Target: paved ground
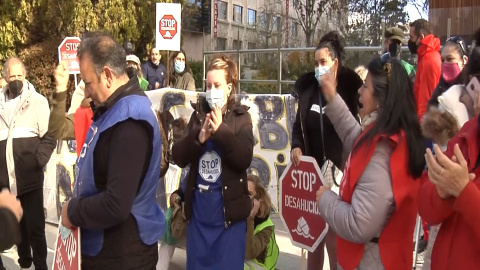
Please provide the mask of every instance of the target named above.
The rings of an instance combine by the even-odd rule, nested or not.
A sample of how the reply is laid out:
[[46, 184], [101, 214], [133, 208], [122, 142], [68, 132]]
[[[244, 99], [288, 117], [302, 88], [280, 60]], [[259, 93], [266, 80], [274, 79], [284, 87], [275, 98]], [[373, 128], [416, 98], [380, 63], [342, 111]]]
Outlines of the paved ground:
[[[276, 228], [276, 239], [281, 252], [279, 258], [276, 268], [280, 270], [302, 270], [302, 259], [301, 254], [302, 250], [292, 245], [286, 230], [279, 216], [276, 214], [271, 216]], [[47, 237], [49, 269], [52, 269], [54, 242], [55, 237], [57, 233], [57, 227], [52, 225], [47, 224], [46, 231]], [[177, 248], [170, 264], [170, 270], [181, 270], [185, 269], [186, 255], [185, 250]], [[15, 270], [20, 269], [16, 262], [18, 258], [15, 248], [1, 255], [5, 266], [10, 270]], [[326, 256], [323, 270], [329, 270], [328, 257]], [[417, 267], [417, 269], [421, 269], [421, 267]]]

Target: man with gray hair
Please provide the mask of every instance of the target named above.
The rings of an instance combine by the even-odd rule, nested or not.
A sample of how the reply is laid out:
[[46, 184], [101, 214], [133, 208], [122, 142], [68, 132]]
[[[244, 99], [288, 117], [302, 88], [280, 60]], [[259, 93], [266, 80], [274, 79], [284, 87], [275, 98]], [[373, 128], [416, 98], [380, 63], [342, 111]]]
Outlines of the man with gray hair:
[[47, 133], [50, 110], [47, 99], [36, 91], [32, 84], [25, 79], [26, 71], [23, 63], [19, 58], [13, 57], [7, 60], [4, 66], [3, 75], [7, 83], [0, 95], [0, 189], [7, 188], [18, 197], [24, 210], [24, 215], [20, 222], [21, 241], [18, 245], [18, 263], [22, 269], [31, 267], [33, 261], [36, 270], [47, 270], [47, 248], [45, 234], [45, 220], [43, 204], [43, 186], [44, 176], [43, 167], [47, 164], [56, 145], [56, 141], [51, 137]]
[[[90, 97], [95, 104], [93, 121], [82, 149], [77, 160], [74, 198], [62, 206], [62, 224], [67, 228], [81, 227], [81, 237], [82, 269], [155, 269], [158, 257], [157, 242], [163, 233], [165, 225], [165, 218], [156, 202], [155, 195], [159, 180], [161, 157], [161, 143], [160, 130], [149, 99], [140, 87], [136, 77], [131, 79], [127, 76], [126, 54], [123, 48], [108, 35], [96, 32], [82, 39], [78, 51], [78, 56], [82, 78], [85, 83], [85, 97]], [[64, 95], [68, 84], [68, 72], [66, 63], [61, 63], [57, 69], [55, 76], [57, 83], [56, 95]]]

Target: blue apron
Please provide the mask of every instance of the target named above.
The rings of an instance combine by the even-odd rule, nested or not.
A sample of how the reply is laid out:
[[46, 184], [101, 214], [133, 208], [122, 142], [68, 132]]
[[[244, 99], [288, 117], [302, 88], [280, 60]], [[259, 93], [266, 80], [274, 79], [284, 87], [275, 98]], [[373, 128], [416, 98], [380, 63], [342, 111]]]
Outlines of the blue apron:
[[[165, 225], [165, 218], [155, 200], [155, 192], [159, 181], [161, 154], [161, 138], [158, 123], [154, 114], [151, 108], [151, 102], [146, 96], [130, 95], [121, 99], [110, 109], [93, 122], [89, 130], [84, 144], [76, 164], [76, 174], [77, 178], [75, 182], [74, 197], [88, 197], [96, 195], [100, 192], [95, 185], [93, 170], [94, 159], [93, 154], [96, 144], [101, 133], [118, 123], [129, 119], [142, 120], [147, 122], [153, 127], [153, 149], [159, 149], [152, 152], [152, 155], [149, 167], [141, 187], [136, 195], [133, 203], [131, 212], [136, 220], [140, 237], [143, 243], [150, 245], [156, 243], [163, 233]], [[97, 230], [81, 228], [81, 249], [82, 253], [91, 256], [95, 256], [99, 254], [103, 246], [103, 230]]]
[[242, 270], [245, 256], [246, 234], [246, 221], [237, 222], [226, 228], [223, 204], [222, 183], [222, 163], [220, 149], [210, 140], [208, 140], [203, 150], [198, 164], [197, 179], [193, 199], [193, 210], [192, 217], [188, 225], [187, 242], [187, 270], [223, 270], [227, 269], [232, 270]]

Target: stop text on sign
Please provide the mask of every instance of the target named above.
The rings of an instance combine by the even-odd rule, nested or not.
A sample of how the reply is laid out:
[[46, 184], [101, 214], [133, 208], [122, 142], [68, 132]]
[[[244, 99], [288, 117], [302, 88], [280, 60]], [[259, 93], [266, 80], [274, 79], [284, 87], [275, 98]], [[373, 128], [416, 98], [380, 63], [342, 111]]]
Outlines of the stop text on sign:
[[307, 172], [300, 170], [292, 170], [291, 174], [292, 180], [292, 187], [311, 192], [313, 191], [313, 187], [317, 181], [317, 178], [315, 173], [311, 172]]
[[161, 22], [161, 30], [167, 31], [176, 30], [175, 28], [176, 20], [174, 19], [162, 19]]
[[66, 50], [69, 51], [77, 51], [78, 47], [80, 43], [66, 43], [65, 46], [66, 46]]

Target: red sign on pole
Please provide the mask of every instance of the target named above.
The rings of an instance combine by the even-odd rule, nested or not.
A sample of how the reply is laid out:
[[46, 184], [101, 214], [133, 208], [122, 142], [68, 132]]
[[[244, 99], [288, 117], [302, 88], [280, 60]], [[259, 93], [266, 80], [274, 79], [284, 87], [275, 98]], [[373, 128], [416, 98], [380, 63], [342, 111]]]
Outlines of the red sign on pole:
[[[62, 239], [61, 230], [62, 225], [59, 225], [59, 228], [55, 246], [55, 251], [53, 263], [53, 270], [81, 270], [81, 260], [80, 256], [81, 252], [80, 235], [80, 228], [73, 229], [70, 234], [64, 239]], [[61, 224], [61, 217], [58, 223]]]
[[177, 22], [173, 16], [171, 15], [165, 15], [160, 19], [159, 24], [159, 31], [161, 35], [164, 39], [171, 39], [176, 35], [177, 31]]
[[320, 215], [316, 200], [316, 192], [323, 183], [323, 177], [315, 159], [307, 156], [302, 156], [298, 166], [289, 163], [280, 179], [280, 209], [281, 217], [289, 233], [290, 239], [294, 245], [307, 250], [313, 252], [325, 236], [328, 230], [328, 226]]
[[62, 42], [58, 48], [59, 62], [66, 60], [70, 61], [69, 68], [69, 74], [79, 74], [80, 72], [79, 62], [77, 56], [77, 50], [79, 45], [81, 41], [80, 38], [76, 37], [66, 37]]

